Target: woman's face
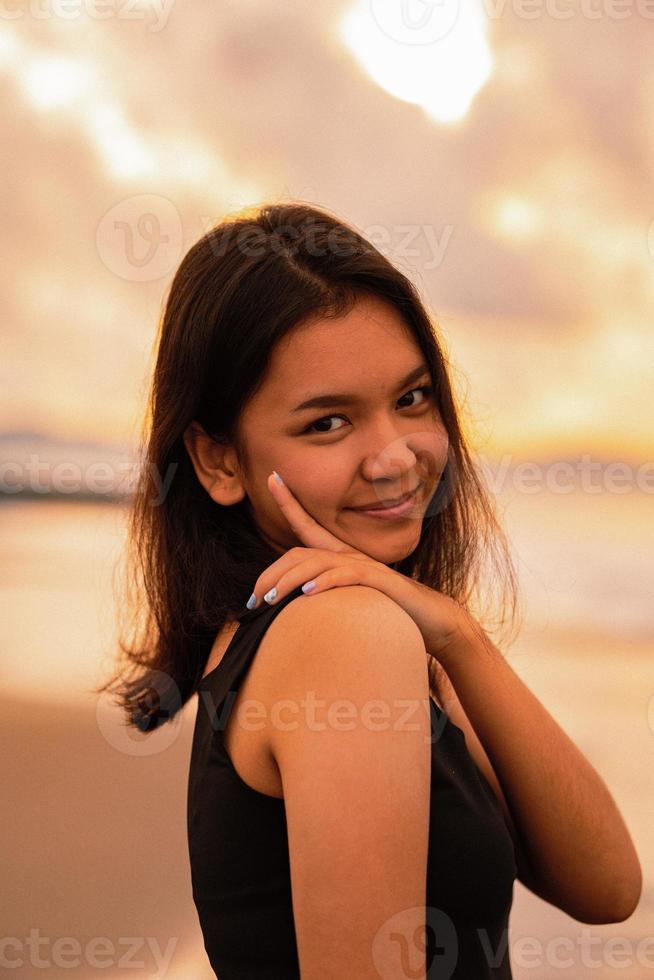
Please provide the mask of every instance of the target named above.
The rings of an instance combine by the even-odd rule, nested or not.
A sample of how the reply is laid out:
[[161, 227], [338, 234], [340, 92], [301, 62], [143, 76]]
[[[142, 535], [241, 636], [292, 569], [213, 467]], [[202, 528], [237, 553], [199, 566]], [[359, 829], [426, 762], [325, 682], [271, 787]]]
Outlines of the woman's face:
[[[375, 298], [362, 298], [348, 315], [335, 320], [320, 320], [298, 327], [275, 347], [265, 382], [243, 411], [239, 430], [249, 458], [249, 471], [243, 483], [257, 527], [280, 554], [295, 546], [304, 546], [290, 528], [267, 486], [267, 477], [275, 468], [304, 509], [316, 520], [345, 543], [388, 565], [410, 555], [419, 542], [423, 517], [447, 461], [449, 440], [431, 392], [415, 390], [432, 383], [421, 351], [395, 308]], [[415, 508], [403, 520], [383, 520], [350, 509], [396, 499], [420, 485]], [[300, 408], [309, 399], [341, 393], [333, 404]]]

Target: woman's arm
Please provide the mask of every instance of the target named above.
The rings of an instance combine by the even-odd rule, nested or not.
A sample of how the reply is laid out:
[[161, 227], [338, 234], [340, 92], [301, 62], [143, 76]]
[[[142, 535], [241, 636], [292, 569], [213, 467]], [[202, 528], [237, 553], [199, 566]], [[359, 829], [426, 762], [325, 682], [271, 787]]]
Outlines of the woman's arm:
[[[431, 735], [429, 711], [415, 711], [410, 723], [400, 721], [408, 703], [429, 705], [424, 643], [416, 626], [394, 602], [372, 589], [355, 586], [321, 593], [309, 602], [293, 601], [274, 619], [261, 643], [265, 669], [260, 689], [272, 720], [267, 741], [281, 775], [287, 823], [293, 911], [302, 980], [379, 980], [379, 976], [426, 978], [424, 937], [430, 794]], [[378, 708], [390, 708], [380, 719]]]
[[440, 677], [441, 685], [445, 688], [443, 706], [450, 720], [463, 731], [468, 752], [490, 785], [498, 800], [514, 846], [518, 880], [531, 891], [551, 904], [558, 905], [556, 898], [551, 895], [543, 884], [534, 877], [525, 853], [525, 847], [517, 828], [503, 790], [487, 754], [465, 712], [447, 675], [443, 673]]
[[642, 871], [633, 843], [613, 798], [598, 773], [515, 672], [476, 621], [464, 616], [461, 634], [438, 659], [443, 666], [467, 717], [493, 766], [513, 818], [518, 839], [524, 845], [524, 878], [528, 887], [579, 921], [591, 923], [619, 922], [629, 917], [637, 907], [642, 887]]

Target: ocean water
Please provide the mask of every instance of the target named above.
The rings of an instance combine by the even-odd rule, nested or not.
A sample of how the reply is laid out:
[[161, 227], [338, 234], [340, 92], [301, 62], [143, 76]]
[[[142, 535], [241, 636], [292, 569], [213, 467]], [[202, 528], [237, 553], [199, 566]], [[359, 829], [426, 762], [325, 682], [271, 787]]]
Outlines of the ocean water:
[[[50, 957], [47, 975], [68, 976], [211, 978], [191, 898], [185, 831], [186, 768], [196, 704], [187, 704], [178, 723], [150, 736], [128, 733], [108, 699], [91, 692], [111, 668], [116, 626], [113, 574], [124, 540], [125, 510], [109, 504], [10, 500], [0, 505], [0, 609], [3, 627], [0, 667], [3, 705], [4, 785], [13, 788], [3, 801], [3, 934], [15, 938], [10, 957], [23, 959], [13, 976], [43, 976], [28, 942], [31, 930], [48, 939], [39, 948], [42, 961]], [[641, 858], [646, 884], [639, 909], [626, 923], [600, 926], [580, 924], [516, 884], [510, 939], [515, 978], [654, 977], [654, 595], [653, 584], [654, 526], [651, 494], [585, 496], [576, 494], [505, 495], [502, 514], [517, 559], [525, 616], [522, 634], [506, 653], [510, 663], [602, 775], [622, 811]], [[96, 940], [104, 940], [104, 957], [92, 958]]]

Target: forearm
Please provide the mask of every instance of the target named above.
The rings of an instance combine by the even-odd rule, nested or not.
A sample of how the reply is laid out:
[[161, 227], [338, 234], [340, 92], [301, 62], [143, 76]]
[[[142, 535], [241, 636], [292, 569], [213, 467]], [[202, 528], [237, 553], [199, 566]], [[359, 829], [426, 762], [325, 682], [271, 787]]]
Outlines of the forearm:
[[597, 772], [515, 672], [476, 621], [465, 616], [459, 637], [438, 657], [498, 776], [534, 875], [556, 899], [556, 904], [574, 917], [586, 922], [617, 921], [629, 916], [637, 904], [642, 884], [640, 865], [632, 840], [612, 796]]

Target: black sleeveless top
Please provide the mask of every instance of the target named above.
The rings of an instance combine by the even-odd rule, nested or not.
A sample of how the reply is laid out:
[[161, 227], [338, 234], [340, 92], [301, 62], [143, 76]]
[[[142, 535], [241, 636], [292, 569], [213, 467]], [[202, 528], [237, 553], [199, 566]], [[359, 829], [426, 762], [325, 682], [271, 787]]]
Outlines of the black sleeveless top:
[[[223, 744], [223, 732], [240, 684], [272, 619], [289, 602], [303, 594], [300, 586], [272, 606], [265, 604], [238, 617], [239, 625], [220, 663], [200, 681], [188, 779], [187, 824], [192, 890], [210, 963], [219, 980], [300, 980], [294, 923], [284, 800], [258, 792], [239, 777]], [[463, 733], [430, 697], [432, 740], [429, 838], [427, 868], [425, 940], [428, 980], [511, 980], [508, 939], [508, 920], [517, 870], [512, 840], [495, 793], [467, 750]]]

